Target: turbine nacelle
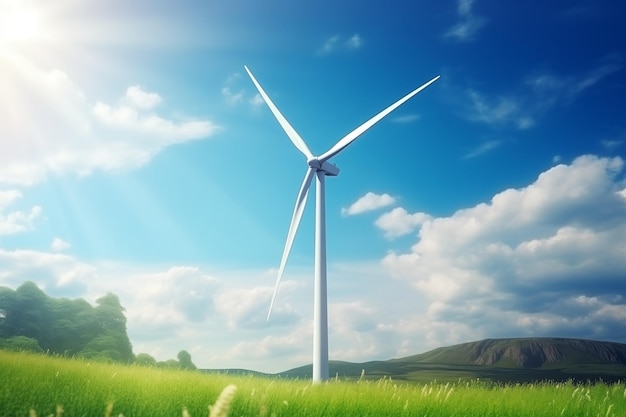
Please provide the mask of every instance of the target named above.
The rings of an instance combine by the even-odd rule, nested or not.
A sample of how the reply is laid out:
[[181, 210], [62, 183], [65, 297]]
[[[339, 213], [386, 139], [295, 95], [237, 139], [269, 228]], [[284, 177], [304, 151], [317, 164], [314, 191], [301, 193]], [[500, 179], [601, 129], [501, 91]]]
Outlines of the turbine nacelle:
[[336, 176], [339, 174], [340, 170], [336, 165], [327, 161], [320, 161], [318, 157], [312, 157], [307, 159], [307, 163], [309, 167], [317, 171], [323, 171], [326, 176]]

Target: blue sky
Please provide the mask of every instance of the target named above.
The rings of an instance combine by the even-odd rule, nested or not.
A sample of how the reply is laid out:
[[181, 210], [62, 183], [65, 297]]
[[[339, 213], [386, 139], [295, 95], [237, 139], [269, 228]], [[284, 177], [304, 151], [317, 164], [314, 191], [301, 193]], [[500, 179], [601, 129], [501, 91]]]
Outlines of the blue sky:
[[366, 6], [357, 1], [271, 2], [59, 1], [55, 2], [0, 0], [0, 284], [14, 288], [31, 279], [49, 294], [60, 297], [83, 297], [91, 301], [111, 290], [127, 309], [128, 331], [135, 350], [166, 359], [187, 348], [198, 367], [236, 367], [275, 372], [310, 362], [312, 347], [313, 209], [310, 200], [292, 251], [271, 322], [264, 322], [294, 202], [306, 165], [259, 96], [243, 68], [246, 64], [313, 152], [319, 154], [376, 113], [438, 74], [440, 79], [373, 127], [334, 159], [342, 173], [327, 181], [330, 359], [357, 361], [401, 357], [440, 346], [491, 337], [542, 336], [580, 337], [626, 342], [626, 184], [623, 165], [626, 157], [626, 8], [622, 1], [570, 2], [548, 1], [511, 4], [487, 0], [442, 1], [430, 4], [401, 0]]

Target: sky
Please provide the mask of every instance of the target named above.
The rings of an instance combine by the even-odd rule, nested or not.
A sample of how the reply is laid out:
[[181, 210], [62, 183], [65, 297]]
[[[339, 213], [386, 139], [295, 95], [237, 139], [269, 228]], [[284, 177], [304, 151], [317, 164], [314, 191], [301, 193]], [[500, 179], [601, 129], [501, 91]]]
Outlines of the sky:
[[312, 362], [314, 198], [310, 198], [283, 279], [270, 322], [265, 320], [296, 197], [307, 162], [286, 136], [243, 69], [246, 64], [314, 154], [321, 154], [370, 117], [435, 76], [442, 77], [381, 121], [333, 159], [342, 172], [326, 180], [329, 335], [330, 359], [358, 362], [404, 357], [439, 347], [486, 338], [552, 336], [626, 342], [626, 4], [622, 0], [501, 2], [496, 0], [392, 1], [178, 1], [0, 0], [0, 284], [14, 289], [29, 279], [53, 297], [84, 298], [91, 303], [108, 292], [117, 294], [126, 310], [128, 332], [135, 353], [146, 352], [163, 361], [185, 348], [202, 368], [242, 368], [275, 373]]

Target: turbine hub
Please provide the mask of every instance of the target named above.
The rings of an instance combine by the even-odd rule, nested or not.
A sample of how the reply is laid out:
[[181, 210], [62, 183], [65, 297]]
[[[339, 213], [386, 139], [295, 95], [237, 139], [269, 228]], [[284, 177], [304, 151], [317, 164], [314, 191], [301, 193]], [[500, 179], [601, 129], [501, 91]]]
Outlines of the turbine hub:
[[316, 157], [312, 157], [307, 160], [308, 166], [318, 171], [322, 171], [327, 176], [337, 176], [340, 170], [336, 165], [327, 161], [322, 162]]

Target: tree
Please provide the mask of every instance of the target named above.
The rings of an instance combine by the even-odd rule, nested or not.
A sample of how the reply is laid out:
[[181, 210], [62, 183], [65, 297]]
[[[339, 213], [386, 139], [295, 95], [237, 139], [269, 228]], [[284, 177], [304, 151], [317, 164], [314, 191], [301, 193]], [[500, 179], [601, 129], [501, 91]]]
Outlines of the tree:
[[112, 293], [107, 293], [106, 295], [97, 299], [96, 302], [98, 305], [94, 310], [94, 315], [98, 329], [99, 337], [106, 335], [108, 341], [114, 341], [114, 345], [111, 349], [119, 353], [119, 359], [113, 359], [129, 363], [134, 362], [134, 356], [132, 352], [132, 346], [126, 332], [126, 318], [123, 313], [125, 310], [121, 305], [118, 297]]
[[177, 357], [179, 362], [182, 369], [192, 370], [196, 370], [197, 369], [195, 365], [191, 360], [191, 356], [186, 350], [182, 350], [178, 353]]
[[140, 353], [136, 355], [135, 362], [137, 365], [144, 366], [156, 366], [157, 363], [155, 358], [150, 355], [146, 353]]
[[7, 338], [15, 335], [15, 326], [13, 314], [16, 298], [15, 291], [7, 287], [0, 287], [0, 338]]
[[[126, 318], [120, 300], [115, 294], [109, 293], [98, 299], [95, 308], [83, 299], [72, 300], [65, 298], [60, 299], [49, 297], [32, 282], [27, 281], [14, 291], [6, 287], [0, 287], [0, 340], [3, 340], [0, 349], [18, 345], [30, 346], [33, 350], [42, 349], [51, 353], [71, 355], [79, 354], [85, 357], [130, 363], [134, 361], [132, 347], [126, 331]], [[37, 346], [27, 344], [26, 339], [34, 341]], [[25, 339], [12, 339], [19, 336]]]
[[22, 351], [40, 353], [43, 351], [35, 339], [23, 336], [15, 336], [4, 339], [0, 339], [0, 349], [7, 350], [22, 352]]
[[174, 369], [180, 369], [180, 364], [177, 360], [173, 359], [169, 359], [165, 361], [161, 361], [157, 363], [157, 367], [161, 368]]
[[70, 300], [66, 298], [54, 299], [50, 299], [50, 313], [53, 318], [50, 345], [50, 350], [54, 352], [69, 355], [77, 354], [91, 340], [97, 335], [97, 332], [92, 330], [94, 318], [93, 315], [94, 308], [83, 299]]
[[41, 347], [45, 350], [49, 350], [50, 328], [51, 318], [47, 311], [48, 303], [48, 296], [34, 283], [28, 280], [15, 290], [15, 299], [11, 311], [7, 313], [7, 319], [10, 318], [14, 333], [10, 336], [24, 336], [36, 339]]

